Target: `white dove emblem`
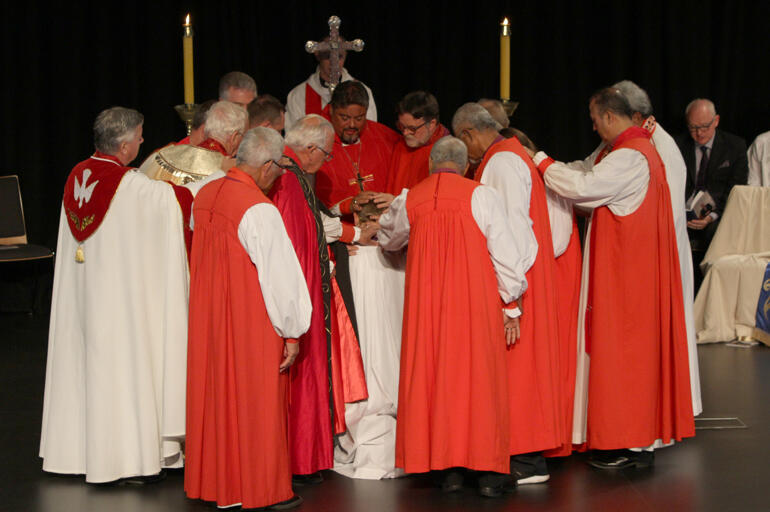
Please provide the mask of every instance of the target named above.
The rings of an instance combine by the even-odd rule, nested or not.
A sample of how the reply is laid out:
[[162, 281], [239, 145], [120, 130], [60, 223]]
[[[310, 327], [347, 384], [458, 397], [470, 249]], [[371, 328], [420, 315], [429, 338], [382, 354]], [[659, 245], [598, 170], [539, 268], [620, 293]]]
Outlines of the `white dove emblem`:
[[74, 198], [78, 203], [78, 208], [82, 207], [83, 200], [87, 203], [89, 202], [95, 187], [98, 183], [98, 180], [87, 186], [85, 185], [92, 172], [89, 168], [83, 171], [83, 179], [82, 184], [78, 182], [77, 176], [75, 177], [74, 194]]

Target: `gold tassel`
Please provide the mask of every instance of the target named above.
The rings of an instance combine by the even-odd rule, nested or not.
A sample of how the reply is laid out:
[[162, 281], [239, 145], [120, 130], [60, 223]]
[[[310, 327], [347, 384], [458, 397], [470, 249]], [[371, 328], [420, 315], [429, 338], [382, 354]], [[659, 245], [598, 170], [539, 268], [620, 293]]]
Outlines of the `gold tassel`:
[[75, 261], [78, 263], [84, 263], [85, 259], [84, 258], [84, 254], [82, 245], [79, 245], [76, 251], [75, 257]]

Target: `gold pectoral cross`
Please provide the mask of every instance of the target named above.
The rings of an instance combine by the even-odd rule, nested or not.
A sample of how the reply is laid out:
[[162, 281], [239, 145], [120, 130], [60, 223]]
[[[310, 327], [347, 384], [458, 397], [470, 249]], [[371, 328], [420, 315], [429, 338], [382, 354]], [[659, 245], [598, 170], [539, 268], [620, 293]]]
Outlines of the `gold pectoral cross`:
[[373, 173], [362, 177], [360, 171], [356, 170], [356, 178], [349, 180], [349, 185], [355, 185], [357, 184], [360, 190], [364, 192], [364, 188], [363, 183], [368, 182], [374, 181]]

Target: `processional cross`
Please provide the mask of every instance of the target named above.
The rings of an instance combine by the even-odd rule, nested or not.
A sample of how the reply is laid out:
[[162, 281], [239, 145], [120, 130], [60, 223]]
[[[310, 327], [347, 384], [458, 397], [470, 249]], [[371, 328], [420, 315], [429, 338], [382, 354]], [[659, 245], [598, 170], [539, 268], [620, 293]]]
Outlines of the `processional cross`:
[[364, 42], [360, 39], [356, 39], [350, 42], [341, 40], [339, 33], [339, 28], [341, 24], [341, 20], [338, 16], [334, 15], [329, 18], [328, 23], [330, 29], [330, 33], [328, 41], [321, 42], [307, 41], [305, 45], [305, 50], [309, 53], [317, 54], [323, 52], [329, 52], [330, 56], [330, 73], [329, 88], [332, 93], [341, 80], [341, 70], [339, 62], [339, 52], [343, 50], [350, 50], [358, 52], [362, 51], [364, 47]]

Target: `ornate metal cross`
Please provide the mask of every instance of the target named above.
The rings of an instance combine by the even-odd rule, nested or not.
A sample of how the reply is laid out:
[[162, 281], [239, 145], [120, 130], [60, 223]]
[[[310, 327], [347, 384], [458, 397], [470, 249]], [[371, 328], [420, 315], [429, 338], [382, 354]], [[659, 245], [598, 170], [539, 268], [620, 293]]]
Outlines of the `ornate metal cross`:
[[362, 177], [359, 170], [356, 168], [356, 178], [350, 180], [349, 183], [351, 186], [357, 184], [362, 192], [364, 191], [363, 183], [368, 182], [374, 181], [374, 176], [371, 174]]
[[350, 50], [358, 52], [362, 51], [364, 47], [364, 42], [360, 38], [349, 42], [340, 40], [339, 29], [342, 20], [336, 16], [331, 16], [328, 21], [330, 29], [330, 33], [328, 41], [321, 42], [307, 41], [305, 45], [305, 51], [316, 54], [329, 51], [330, 57], [330, 74], [329, 89], [333, 93], [334, 89], [341, 79], [341, 68], [339, 64], [339, 52], [342, 50]]

